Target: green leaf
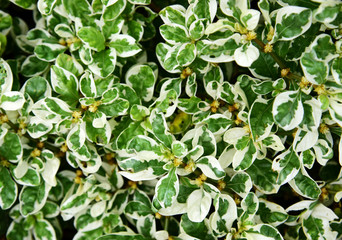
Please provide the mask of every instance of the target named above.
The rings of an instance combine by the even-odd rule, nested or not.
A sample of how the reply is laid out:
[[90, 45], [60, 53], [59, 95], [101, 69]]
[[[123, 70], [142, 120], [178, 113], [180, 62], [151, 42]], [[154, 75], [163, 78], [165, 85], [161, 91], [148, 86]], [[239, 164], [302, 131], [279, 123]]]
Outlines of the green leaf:
[[55, 61], [59, 54], [64, 52], [66, 49], [66, 47], [57, 43], [47, 43], [43, 42], [39, 44], [34, 48], [34, 52], [37, 58], [43, 61], [50, 62], [51, 62]]
[[86, 46], [86, 47], [99, 52], [105, 49], [105, 40], [101, 32], [97, 29], [93, 27], [87, 26], [88, 27], [83, 27], [78, 30], [77, 35], [80, 39]]
[[164, 168], [165, 162], [158, 160], [148, 160], [152, 158], [153, 157], [146, 157], [148, 161], [144, 161], [140, 159], [142, 158], [134, 159], [136, 158], [129, 158], [122, 161], [121, 160], [119, 164], [122, 169], [126, 170], [126, 172], [121, 172], [121, 175], [133, 181], [137, 181], [150, 180], [155, 179], [163, 175], [167, 172]]
[[294, 6], [287, 6], [280, 9], [277, 13], [276, 18], [275, 33], [272, 42], [279, 40], [289, 41], [299, 36], [304, 33], [310, 28], [312, 21], [312, 14], [311, 10], [306, 8]]
[[249, 192], [244, 198], [241, 203], [241, 208], [243, 209], [243, 213], [240, 217], [240, 221], [243, 222], [247, 221], [252, 220], [257, 211], [259, 207], [259, 201], [257, 196], [253, 192]]
[[301, 66], [303, 70], [305, 76], [307, 80], [314, 84], [320, 85], [326, 82], [329, 71], [329, 67], [327, 62], [320, 61], [314, 58], [314, 54], [315, 53], [311, 52], [309, 53], [305, 53], [301, 59], [300, 60]]
[[233, 160], [233, 166], [235, 170], [244, 170], [248, 169], [255, 160], [257, 156], [257, 150], [254, 144], [252, 139], [249, 138], [249, 136], [245, 136], [240, 139], [239, 139], [235, 145], [235, 147], [238, 151], [235, 154]]
[[278, 95], [274, 100], [272, 112], [275, 122], [286, 131], [291, 130], [298, 126], [301, 122], [303, 118], [304, 113], [304, 109], [301, 100], [301, 91], [287, 91]]
[[71, 196], [64, 201], [61, 205], [61, 212], [64, 213], [69, 214], [73, 214], [73, 215], [82, 210], [86, 208], [91, 201], [92, 200], [88, 198], [87, 193], [87, 192], [84, 193], [76, 195], [78, 194], [76, 194]]
[[177, 54], [177, 55], [176, 59], [179, 65], [183, 67], [190, 65], [195, 59], [196, 57], [196, 49], [195, 44], [191, 43], [186, 43], [181, 46]]
[[[69, 117], [71, 114], [71, 110], [70, 110], [68, 105], [63, 101], [57, 98], [53, 97], [49, 97], [44, 99], [39, 101], [37, 104], [39, 106], [40, 101], [44, 104], [46, 108], [49, 112], [49, 114], [53, 113], [58, 115], [53, 115], [58, 119], [57, 122], [61, 119], [58, 118], [62, 118]], [[50, 119], [50, 115], [45, 116], [43, 117], [38, 113], [34, 115], [36, 115], [43, 119], [50, 120], [53, 119], [51, 115], [51, 119]], [[38, 111], [44, 109], [37, 109]]]
[[338, 4], [320, 4], [320, 5], [316, 11], [315, 10], [314, 16], [313, 16], [315, 20], [329, 26], [333, 25], [332, 23], [339, 14], [340, 12], [340, 5]]
[[92, 74], [90, 71], [85, 71], [85, 73], [81, 76], [80, 83], [80, 90], [84, 97], [93, 98], [97, 96], [97, 91], [93, 75]]
[[73, 19], [76, 17], [78, 18], [85, 19], [89, 18], [89, 15], [91, 15], [92, 11], [91, 12], [91, 7], [87, 0], [80, 0], [76, 1], [62, 0], [63, 5], [70, 18]]
[[299, 194], [304, 197], [311, 199], [316, 199], [320, 196], [321, 192], [321, 191], [317, 183], [304, 171], [303, 172], [299, 171], [295, 178], [290, 181], [289, 183], [292, 188]]
[[201, 169], [202, 172], [209, 178], [216, 180], [223, 178], [225, 176], [225, 172], [222, 168], [220, 164], [216, 158], [211, 156], [205, 156], [207, 157], [203, 157], [196, 161], [196, 166]]
[[194, 96], [193, 96], [188, 99], [186, 98], [179, 98], [178, 101], [178, 108], [185, 113], [190, 114], [191, 114], [195, 113], [199, 111], [198, 107], [198, 103], [202, 100], [201, 99]]
[[215, 137], [211, 131], [204, 126], [196, 129], [195, 135], [192, 143], [194, 147], [195, 146], [199, 145], [203, 147], [204, 151], [203, 155], [206, 156], [215, 156], [216, 154], [217, 149]]
[[0, 33], [0, 58], [6, 49], [7, 44], [7, 40], [6, 36]]
[[111, 130], [108, 122], [106, 119], [106, 115], [101, 111], [97, 111], [97, 112], [93, 114], [89, 113], [90, 114], [85, 115], [86, 122], [85, 127], [87, 138], [91, 141], [97, 144], [103, 145], [108, 143], [110, 139], [111, 134]]
[[127, 148], [129, 150], [134, 150], [139, 156], [142, 160], [150, 160], [158, 158], [162, 153], [159, 144], [153, 139], [149, 137], [143, 135], [139, 135], [137, 136], [136, 136], [128, 143]]
[[263, 223], [267, 223], [272, 225], [273, 226], [277, 226], [284, 222], [288, 219], [288, 215], [284, 209], [279, 205], [272, 202], [267, 201], [263, 199], [259, 199], [259, 207], [257, 213]]
[[284, 184], [291, 180], [296, 176], [299, 171], [300, 167], [300, 161], [298, 156], [296, 152], [291, 148], [279, 155], [275, 158], [272, 165], [272, 169], [278, 172], [277, 184], [283, 185]]
[[156, 185], [155, 190], [155, 195], [156, 199], [160, 205], [164, 208], [171, 206], [177, 197], [179, 190], [179, 186], [178, 177], [176, 173], [176, 168], [172, 168], [170, 172], [159, 180]]
[[1, 156], [6, 160], [10, 161], [11, 162], [18, 162], [22, 157], [23, 151], [21, 141], [19, 137], [19, 136], [12, 132], [8, 131], [4, 137], [0, 139], [0, 156]]
[[267, 100], [260, 98], [253, 103], [253, 104], [250, 110], [248, 117], [249, 126], [253, 137], [253, 140], [260, 140], [268, 136], [270, 132], [274, 122], [273, 123], [272, 106], [272, 100]]
[[176, 58], [179, 50], [181, 46], [180, 44], [171, 47], [167, 44], [162, 43], [158, 43], [156, 49], [156, 54], [159, 61], [159, 62], [163, 68], [169, 72], [173, 73], [177, 73], [181, 72]]
[[78, 88], [79, 88], [78, 84], [78, 80], [74, 74], [64, 69], [57, 66], [52, 66], [51, 77], [51, 84], [55, 92], [56, 92], [67, 98], [68, 100], [73, 102], [78, 100], [79, 99]]
[[[342, 124], [342, 116], [341, 112], [342, 106], [341, 102], [338, 101], [334, 99], [330, 98], [329, 99], [326, 95], [325, 101], [329, 101], [329, 111], [331, 118], [337, 122], [338, 124]], [[321, 98], [320, 100], [322, 101]]]
[[188, 196], [187, 203], [187, 215], [190, 221], [195, 222], [201, 222], [204, 220], [208, 213], [210, 209], [212, 200], [210, 194], [207, 192], [202, 188], [201, 188], [194, 191]]
[[59, 205], [54, 202], [50, 201], [47, 201], [42, 209], [43, 214], [45, 218], [52, 218], [56, 217], [60, 214], [59, 209]]
[[310, 46], [316, 58], [317, 59], [321, 61], [329, 61], [336, 57], [336, 49], [335, 45], [332, 40], [329, 34], [321, 34], [317, 36], [314, 41]]
[[319, 126], [321, 118], [322, 113], [321, 104], [318, 100], [308, 95], [303, 94], [302, 97], [303, 104], [304, 110], [304, 114], [303, 119], [300, 125], [299, 126], [303, 129], [307, 131], [312, 131], [314, 132]]
[[8, 228], [6, 235], [7, 239], [20, 240], [32, 239], [32, 235], [30, 231], [31, 230], [27, 230], [24, 228], [24, 224], [25, 218], [23, 218], [19, 220], [21, 221], [12, 221], [11, 225]]
[[140, 202], [136, 201], [131, 201], [126, 205], [125, 212], [127, 215], [135, 219], [139, 219], [139, 218], [153, 214], [153, 211], [152, 211], [150, 206], [146, 206], [146, 205]]
[[150, 119], [153, 133], [161, 143], [162, 143], [167, 147], [170, 149], [171, 149], [172, 142], [174, 141], [174, 137], [172, 134], [168, 133], [168, 129], [165, 118], [163, 114], [159, 112], [153, 111], [151, 114]]
[[197, 91], [197, 90], [196, 73], [192, 73], [187, 79], [185, 89], [186, 94], [191, 98], [192, 97], [194, 97]]
[[149, 115], [150, 113], [149, 109], [141, 105], [138, 105], [136, 104], [132, 106], [130, 110], [130, 116], [132, 120], [137, 121], [142, 121], [145, 117]]
[[333, 150], [330, 145], [327, 141], [322, 139], [318, 139], [318, 140], [313, 148], [315, 152], [317, 162], [320, 164], [324, 166], [333, 156], [334, 155]]
[[106, 115], [106, 117], [114, 117], [126, 114], [129, 108], [129, 101], [125, 100], [127, 99], [118, 98], [113, 101], [113, 102], [105, 104], [101, 104], [97, 109]]
[[34, 226], [33, 232], [36, 240], [43, 240], [47, 239], [48, 240], [52, 240], [57, 239], [55, 231], [52, 225], [46, 220], [42, 219], [37, 221], [36, 222]]
[[207, 128], [215, 135], [219, 135], [225, 132], [231, 125], [233, 123], [231, 119], [222, 114], [214, 114], [212, 115], [211, 115], [202, 121], [202, 122], [207, 124]]
[[[111, 39], [111, 37], [115, 35], [120, 33], [122, 29], [124, 24], [124, 20], [122, 17], [118, 17], [118, 18], [112, 20], [108, 20], [104, 21], [104, 25], [102, 27], [102, 32], [104, 36], [105, 39]], [[119, 0], [118, 2], [120, 2]]]
[[110, 47], [110, 48], [97, 53], [93, 54], [93, 62], [89, 65], [89, 69], [95, 74], [101, 77], [101, 78], [105, 78], [107, 77], [114, 72], [117, 58], [115, 49]]
[[303, 151], [300, 155], [300, 158], [306, 168], [310, 169], [312, 168], [315, 161], [315, 154], [311, 151], [313, 150], [307, 150]]
[[223, 82], [221, 86], [220, 97], [220, 98], [229, 104], [233, 105], [235, 102], [236, 94], [234, 90], [233, 91], [233, 87], [230, 83], [226, 82]]
[[81, 240], [93, 239], [97, 239], [103, 234], [103, 230], [102, 227], [100, 227], [90, 230], [82, 231], [78, 231], [77, 233], [74, 237], [74, 239]]
[[66, 141], [68, 148], [74, 151], [76, 151], [81, 148], [84, 144], [86, 137], [86, 135], [84, 130], [79, 124], [70, 130], [70, 131], [67, 136]]
[[258, 190], [267, 194], [277, 193], [279, 186], [277, 183], [277, 176], [278, 176], [277, 172], [274, 172], [272, 168], [272, 162], [266, 159], [259, 159], [261, 160], [254, 161], [254, 162], [246, 171], [249, 175], [251, 178], [254, 185], [255, 186], [256, 186]]
[[199, 40], [204, 35], [205, 29], [202, 18], [198, 20], [195, 21], [190, 25], [189, 30], [189, 35], [192, 40]]
[[36, 213], [41, 210], [44, 206], [49, 192], [51, 188], [51, 186], [50, 186], [44, 182], [40, 185], [31, 187], [32, 186], [24, 186], [21, 191], [19, 196], [20, 206], [20, 210], [22, 215], [25, 216]]
[[82, 45], [79, 50], [79, 55], [81, 60], [84, 64], [89, 65], [93, 62], [92, 51], [91, 49], [87, 48], [86, 47]]
[[154, 233], [155, 229], [155, 217], [152, 215], [147, 215], [149, 216], [139, 218], [137, 221], [137, 222], [136, 226], [139, 232], [140, 233], [147, 237], [152, 237]]
[[266, 80], [252, 86], [253, 91], [257, 94], [260, 95], [265, 95], [272, 92], [274, 89], [273, 85], [273, 81]]
[[211, 23], [213, 21], [216, 15], [217, 7], [217, 2], [214, 0], [197, 0], [194, 2], [193, 11], [194, 15], [199, 19], [203, 19], [207, 18]]
[[174, 23], [180, 25], [185, 26], [185, 11], [186, 11], [184, 7], [180, 5], [170, 5], [172, 6], [168, 6], [162, 9], [159, 13], [160, 16], [164, 22], [164, 23], [169, 24]]
[[1, 35], [6, 36], [10, 30], [12, 26], [12, 19], [11, 15], [0, 10], [0, 16], [1, 20], [0, 25], [0, 34], [3, 34]]
[[246, 231], [247, 233], [248, 231], [248, 236], [253, 239], [268, 239], [283, 240], [283, 238], [282, 236], [276, 228], [266, 224], [259, 224], [255, 226], [254, 226]]
[[160, 25], [159, 31], [160, 29], [160, 33], [165, 40], [167, 42], [172, 45], [176, 45], [178, 43], [185, 43], [189, 41], [187, 30], [181, 25], [176, 24], [172, 23], [173, 24], [165, 24], [161, 26]]
[[154, 86], [156, 82], [157, 77], [151, 67], [147, 65], [133, 65], [127, 72], [125, 78], [126, 83], [131, 87], [134, 89], [138, 96], [146, 102], [150, 101], [152, 98], [154, 90]]
[[25, 9], [32, 10], [34, 9], [36, 2], [35, 0], [11, 0], [11, 2], [12, 2], [18, 6]]
[[49, 67], [49, 63], [44, 61], [42, 61], [35, 56], [36, 55], [32, 55], [25, 59], [25, 60], [21, 66], [21, 73], [26, 77], [31, 77], [35, 76], [40, 75], [45, 72], [48, 68]]
[[29, 94], [33, 101], [35, 102], [46, 97], [52, 96], [51, 95], [51, 88], [49, 84], [46, 79], [39, 76], [38, 76], [30, 78], [26, 81], [23, 87], [25, 93]]
[[263, 52], [264, 51], [260, 51], [259, 56], [252, 64], [249, 68], [254, 76], [258, 78], [265, 79], [275, 79], [279, 78], [278, 67], [275, 61], [271, 55]]
[[53, 9], [57, 1], [58, 0], [38, 0], [37, 6], [40, 13], [44, 15], [49, 15]]
[[0, 104], [0, 108], [7, 111], [7, 110], [12, 111], [18, 110], [22, 108], [25, 102], [25, 100], [24, 95], [20, 92], [14, 91], [10, 91], [12, 92], [6, 92], [1, 95]]
[[233, 190], [236, 193], [240, 196], [243, 197], [245, 197], [252, 187], [252, 182], [251, 178], [247, 173], [243, 172], [237, 172], [237, 173], [233, 175], [231, 179], [226, 183], [226, 188]]
[[284, 48], [279, 48], [278, 54], [281, 56], [284, 56], [286, 60], [299, 60], [301, 56], [305, 53], [306, 48], [310, 46], [310, 44], [314, 41], [315, 37], [319, 34], [319, 29], [321, 25], [322, 24], [315, 23], [303, 34], [296, 38], [290, 42], [286, 41], [286, 42], [281, 41], [277, 42], [274, 46], [276, 53], [278, 48], [277, 45], [284, 46]]
[[214, 62], [218, 63], [223, 62], [230, 62], [234, 60], [234, 53], [236, 49], [240, 46], [241, 39], [241, 35], [239, 34], [235, 34], [225, 39], [220, 39], [212, 41], [206, 40], [202, 40], [198, 41], [196, 45], [198, 53], [198, 56], [202, 59], [209, 62]]
[[[109, 5], [109, 4], [105, 6], [103, 14], [103, 18], [105, 21], [109, 21], [117, 18], [124, 10], [126, 6], [126, 2], [128, 1], [123, 0], [120, 0], [116, 1], [112, 4]], [[110, 1], [108, 2], [112, 2], [114, 1]]]
[[136, 41], [140, 41], [142, 39], [144, 32], [144, 28], [139, 22], [134, 20], [130, 20], [130, 21], [124, 23], [122, 34], [123, 33], [133, 37]]
[[149, 5], [151, 2], [151, 0], [128, 0], [130, 3], [140, 5]]
[[114, 87], [118, 90], [119, 94], [119, 98], [120, 97], [130, 102], [130, 106], [132, 106], [135, 104], [141, 104], [141, 100], [140, 99], [137, 95], [137, 94], [130, 86], [123, 84], [116, 84], [112, 86]]
[[33, 169], [32, 167], [28, 167], [28, 168], [25, 174], [24, 173], [23, 177], [21, 173], [20, 176], [16, 177], [16, 173], [19, 172], [20, 172], [20, 165], [18, 165], [14, 170], [12, 173], [13, 176], [17, 183], [21, 185], [28, 186], [36, 186], [40, 185], [41, 181], [40, 173], [39, 173], [37, 169]]
[[99, 220], [96, 218], [92, 217], [90, 213], [90, 209], [87, 209], [87, 211], [81, 213], [76, 216], [75, 217], [75, 226], [78, 231], [82, 231], [87, 230], [87, 226], [89, 229], [89, 224], [91, 227], [91, 224], [95, 223]]
[[341, 219], [338, 223], [338, 221], [334, 221], [330, 223], [330, 226], [333, 231], [338, 232], [338, 233], [337, 237], [341, 237], [342, 233], [342, 221]]
[[144, 135], [145, 131], [146, 130], [142, 127], [140, 122], [131, 122], [122, 132], [118, 134], [118, 136], [116, 140], [116, 144], [112, 147], [120, 149], [125, 149], [130, 139], [131, 140], [134, 136], [143, 135]]
[[205, 221], [199, 222], [192, 222], [189, 218], [187, 214], [183, 214], [181, 218], [181, 220], [180, 224], [185, 233], [193, 237], [200, 239], [213, 240], [214, 238], [209, 232], [209, 230], [206, 224], [205, 225]]
[[172, 92], [175, 91], [178, 97], [181, 93], [182, 89], [181, 85], [182, 83], [182, 79], [180, 78], [166, 78], [162, 81], [161, 85], [162, 84], [160, 91], [160, 98], [164, 97], [166, 95], [167, 97], [167, 94]]
[[174, 141], [172, 144], [171, 149], [172, 151], [172, 155], [173, 154], [177, 157], [181, 157], [185, 156], [188, 152], [187, 146], [182, 142], [178, 141]]
[[335, 58], [332, 63], [331, 68], [331, 73], [336, 83], [341, 84], [342, 82], [342, 59], [341, 57], [339, 58]]
[[6, 168], [2, 167], [0, 167], [0, 207], [3, 211], [4, 210], [8, 209], [13, 205], [17, 198], [18, 190], [17, 184], [14, 182], [9, 172]]
[[119, 34], [111, 37], [111, 42], [110, 40], [109, 46], [115, 49], [117, 53], [118, 56], [125, 58], [130, 57], [135, 55], [141, 51], [141, 49], [136, 42], [136, 40], [132, 37], [128, 35], [123, 34]]
[[307, 217], [309, 218], [304, 219], [302, 223], [304, 232], [307, 237], [314, 240], [322, 238], [324, 239], [325, 233], [325, 232], [324, 220], [322, 219], [316, 218], [312, 216]]
[[216, 198], [214, 200], [215, 212], [211, 215], [210, 220], [210, 225], [213, 230], [221, 235], [226, 234], [230, 231], [232, 225], [237, 218], [237, 209], [236, 204], [233, 199], [233, 198], [226, 194], [221, 194]]
[[212, 67], [204, 74], [203, 79], [203, 81], [206, 92], [214, 99], [218, 99], [217, 98], [219, 95], [221, 90], [220, 87], [223, 81], [223, 73], [220, 67]]
[[84, 71], [84, 70], [82, 66], [74, 57], [63, 53], [59, 55], [56, 60], [56, 65], [72, 73], [77, 77], [81, 75]]

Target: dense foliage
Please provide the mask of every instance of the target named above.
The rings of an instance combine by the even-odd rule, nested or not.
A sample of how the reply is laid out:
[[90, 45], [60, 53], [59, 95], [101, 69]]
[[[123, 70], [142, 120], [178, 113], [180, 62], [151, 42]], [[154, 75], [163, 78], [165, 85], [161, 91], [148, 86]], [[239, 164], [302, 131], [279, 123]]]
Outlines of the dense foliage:
[[228, 239], [269, 240], [294, 239], [327, 240], [342, 239], [342, 194], [342, 3], [338, 0], [219, 0], [167, 0], [0, 0], [0, 235], [10, 240], [39, 239], [82, 239], [86, 240], [143, 239]]

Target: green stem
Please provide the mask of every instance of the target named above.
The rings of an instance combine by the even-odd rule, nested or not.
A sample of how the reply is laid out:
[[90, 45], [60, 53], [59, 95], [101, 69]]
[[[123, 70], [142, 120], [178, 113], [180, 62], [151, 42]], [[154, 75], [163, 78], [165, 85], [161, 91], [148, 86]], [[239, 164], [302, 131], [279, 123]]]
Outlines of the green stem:
[[[270, 55], [275, 61], [279, 66], [282, 69], [287, 69], [287, 67], [283, 60], [274, 52], [273, 51], [269, 53]], [[292, 80], [296, 80], [301, 81], [302, 77], [301, 76], [294, 73], [290, 72], [286, 77]], [[261, 51], [263, 51], [265, 47], [265, 44], [260, 40], [256, 38], [256, 39], [252, 40], [261, 48]]]
[[[285, 64], [280, 58], [277, 54], [272, 51], [272, 52], [269, 53], [275, 61], [279, 66], [281, 69], [285, 69], [287, 68]], [[264, 51], [265, 45], [262, 41], [256, 38], [256, 39], [253, 40], [257, 45], [261, 47], [261, 51]]]
[[165, 225], [164, 230], [168, 231], [169, 223], [169, 217], [165, 217]]

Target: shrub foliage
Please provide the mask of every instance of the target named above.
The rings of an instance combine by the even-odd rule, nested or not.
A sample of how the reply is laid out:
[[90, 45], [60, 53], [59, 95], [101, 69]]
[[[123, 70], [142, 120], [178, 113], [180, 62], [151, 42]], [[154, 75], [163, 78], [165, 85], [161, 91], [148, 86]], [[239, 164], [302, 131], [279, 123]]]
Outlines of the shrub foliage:
[[0, 234], [10, 240], [37, 239], [96, 239], [100, 240], [131, 239], [185, 239], [241, 239], [289, 239], [332, 240], [341, 238], [342, 158], [342, 3], [338, 0], [258, 0], [192, 0], [184, 1], [168, 0], [0, 0], [0, 218]]

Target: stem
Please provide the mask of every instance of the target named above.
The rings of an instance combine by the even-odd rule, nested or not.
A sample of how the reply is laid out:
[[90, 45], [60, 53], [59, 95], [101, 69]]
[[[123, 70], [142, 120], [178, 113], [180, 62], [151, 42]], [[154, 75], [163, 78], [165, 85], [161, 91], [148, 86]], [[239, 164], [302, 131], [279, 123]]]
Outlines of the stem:
[[164, 230], [168, 231], [169, 221], [169, 217], [165, 217], [165, 225]]
[[[273, 51], [269, 53], [270, 55], [275, 61], [279, 66], [282, 69], [287, 69], [287, 67], [283, 60], [274, 52]], [[291, 72], [285, 77], [296, 80], [301, 81], [302, 77], [299, 75], [295, 74]], [[260, 40], [256, 38], [256, 39], [253, 40], [257, 45], [261, 47], [261, 51], [263, 51], [265, 47], [265, 44]]]
[[[269, 53], [279, 66], [281, 69], [285, 69], [287, 68], [284, 62], [280, 59], [278, 55], [272, 51], [272, 52]], [[252, 40], [259, 46], [260, 46], [262, 51], [264, 50], [265, 46], [265, 44], [260, 40], [256, 38], [256, 39]]]

